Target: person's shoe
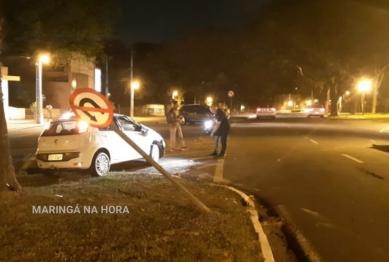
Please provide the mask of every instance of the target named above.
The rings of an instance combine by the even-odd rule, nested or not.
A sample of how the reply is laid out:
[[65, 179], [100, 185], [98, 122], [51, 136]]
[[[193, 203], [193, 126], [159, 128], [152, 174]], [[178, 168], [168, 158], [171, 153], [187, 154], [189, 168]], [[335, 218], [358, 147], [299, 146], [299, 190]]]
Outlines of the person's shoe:
[[189, 148], [185, 146], [184, 146], [180, 149], [183, 150], [187, 150]]
[[215, 150], [214, 152], [209, 155], [211, 156], [217, 156], [218, 154]]

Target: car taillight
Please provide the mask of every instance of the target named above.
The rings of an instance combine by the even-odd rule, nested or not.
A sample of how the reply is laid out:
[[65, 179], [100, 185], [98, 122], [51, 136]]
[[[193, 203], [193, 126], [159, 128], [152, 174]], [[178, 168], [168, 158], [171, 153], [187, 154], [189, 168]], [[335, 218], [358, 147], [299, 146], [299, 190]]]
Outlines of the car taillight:
[[261, 111], [261, 109], [259, 108], [257, 108], [257, 111]]
[[271, 108], [271, 111], [276, 111], [276, 109], [275, 108]]

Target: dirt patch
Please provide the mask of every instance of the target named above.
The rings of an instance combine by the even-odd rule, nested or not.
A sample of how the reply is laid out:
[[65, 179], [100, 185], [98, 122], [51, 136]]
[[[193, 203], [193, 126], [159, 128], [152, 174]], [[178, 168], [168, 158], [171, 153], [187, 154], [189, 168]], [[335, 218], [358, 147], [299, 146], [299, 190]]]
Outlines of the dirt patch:
[[[33, 187], [24, 187], [22, 192], [6, 192], [1, 194], [0, 212], [0, 244], [1, 250], [0, 261], [178, 261], [263, 261], [255, 232], [245, 208], [241, 205], [239, 196], [229, 190], [203, 183], [180, 180], [182, 184], [213, 211], [209, 213], [204, 213], [191, 203], [186, 196], [161, 176], [142, 174], [117, 174], [101, 178], [82, 179], [77, 181], [51, 181], [49, 186]], [[97, 213], [90, 213], [94, 206]], [[62, 212], [59, 207], [65, 207], [66, 211]], [[77, 206], [80, 212], [75, 212]], [[121, 212], [117, 212], [119, 206]]]

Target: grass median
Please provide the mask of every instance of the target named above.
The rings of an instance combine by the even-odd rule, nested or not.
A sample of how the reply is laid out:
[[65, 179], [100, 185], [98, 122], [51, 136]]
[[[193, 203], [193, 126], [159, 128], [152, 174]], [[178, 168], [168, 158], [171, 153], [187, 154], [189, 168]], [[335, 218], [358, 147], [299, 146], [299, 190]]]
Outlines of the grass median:
[[262, 261], [258, 240], [246, 210], [241, 204], [239, 195], [226, 189], [199, 182], [193, 182], [180, 179], [182, 184], [213, 211], [209, 213], [204, 213], [194, 206], [184, 194], [162, 176], [142, 174], [119, 174], [99, 178], [86, 179], [75, 182], [67, 182], [54, 185], [38, 187], [24, 187], [21, 192], [5, 192], [1, 194], [0, 212], [0, 261], [175, 261]]

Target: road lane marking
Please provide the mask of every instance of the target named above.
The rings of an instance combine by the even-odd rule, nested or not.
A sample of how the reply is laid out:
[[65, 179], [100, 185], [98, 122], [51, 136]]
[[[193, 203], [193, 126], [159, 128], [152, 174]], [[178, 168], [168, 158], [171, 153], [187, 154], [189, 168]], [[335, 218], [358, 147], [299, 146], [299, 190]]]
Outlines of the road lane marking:
[[385, 128], [384, 128], [379, 131], [381, 133], [385, 133], [389, 132], [389, 127]]
[[301, 208], [301, 210], [305, 212], [315, 216], [319, 216], [319, 213], [318, 213], [314, 211], [308, 210], [310, 209]]
[[359, 163], [364, 163], [364, 162], [358, 159], [353, 157], [346, 154], [341, 154], [344, 156]]
[[314, 140], [310, 139], [311, 142], [315, 144], [320, 144]]
[[213, 182], [223, 182], [223, 175], [224, 163], [224, 159], [220, 158], [222, 159], [218, 159], [216, 166], [216, 168], [213, 179]]

